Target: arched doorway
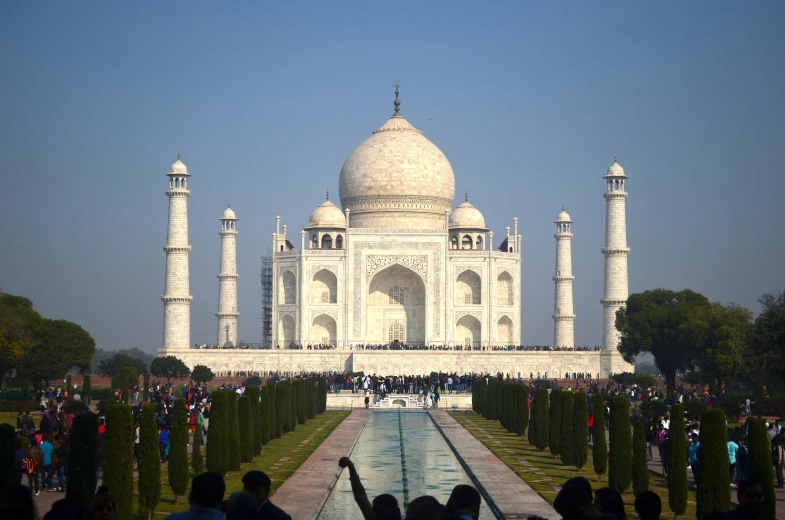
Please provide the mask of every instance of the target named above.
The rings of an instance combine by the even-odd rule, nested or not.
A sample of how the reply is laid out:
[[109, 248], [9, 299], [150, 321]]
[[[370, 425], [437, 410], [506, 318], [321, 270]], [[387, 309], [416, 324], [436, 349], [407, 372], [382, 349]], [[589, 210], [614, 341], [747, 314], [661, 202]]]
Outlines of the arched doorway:
[[391, 332], [400, 341], [411, 344], [425, 344], [425, 286], [421, 277], [412, 270], [397, 263], [375, 273], [369, 284], [366, 307], [366, 343], [384, 344], [390, 342]]
[[322, 269], [314, 274], [311, 286], [311, 302], [315, 304], [332, 304], [337, 303], [337, 278], [335, 274], [326, 269]]
[[464, 305], [477, 305], [481, 304], [481, 280], [479, 275], [473, 271], [466, 270], [457, 276], [455, 292], [455, 305], [461, 306]]
[[283, 273], [281, 278], [279, 302], [282, 304], [296, 304], [296, 289], [297, 287], [295, 274], [288, 270]]
[[497, 277], [497, 290], [496, 288], [497, 305], [508, 306], [512, 306], [514, 295], [512, 279], [511, 275], [508, 272], [504, 271]]
[[465, 346], [478, 347], [480, 346], [481, 336], [481, 323], [476, 317], [469, 315], [465, 315], [458, 320], [456, 325], [455, 340], [456, 344]]
[[497, 327], [497, 343], [503, 345], [513, 345], [513, 330], [512, 323], [511, 319], [507, 316], [503, 316], [498, 320]]
[[295, 320], [291, 315], [287, 314], [281, 317], [279, 327], [279, 339], [278, 344], [282, 347], [286, 347], [295, 342]]
[[335, 320], [331, 317], [325, 314], [321, 314], [313, 320], [311, 331], [311, 344], [335, 345], [337, 336], [337, 326]]

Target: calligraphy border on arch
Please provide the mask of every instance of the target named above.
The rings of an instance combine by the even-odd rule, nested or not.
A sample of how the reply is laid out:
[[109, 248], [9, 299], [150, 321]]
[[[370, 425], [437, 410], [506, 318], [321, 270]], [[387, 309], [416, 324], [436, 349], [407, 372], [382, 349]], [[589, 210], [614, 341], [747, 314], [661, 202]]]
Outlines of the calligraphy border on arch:
[[324, 265], [316, 264], [310, 266], [309, 271], [309, 280], [312, 280], [314, 274], [323, 269], [327, 270], [334, 274], [337, 278], [338, 270], [338, 265]]
[[[366, 272], [363, 268], [363, 251], [371, 249], [396, 250], [404, 251], [410, 249], [430, 251], [434, 252], [433, 259], [433, 270], [434, 274], [433, 287], [434, 296], [432, 306], [434, 329], [434, 339], [441, 338], [440, 319], [442, 283], [442, 265], [440, 252], [446, 247], [443, 243], [435, 242], [420, 243], [416, 242], [357, 242], [351, 247], [354, 251], [354, 270], [353, 277], [354, 283], [353, 306], [353, 334], [358, 337], [361, 333], [360, 329], [362, 312], [362, 295], [365, 291], [361, 287], [362, 275]], [[428, 289], [426, 285], [426, 294]]]
[[373, 275], [377, 271], [395, 264], [400, 264], [412, 268], [423, 278], [426, 285], [428, 281], [427, 255], [366, 255], [366, 278]]

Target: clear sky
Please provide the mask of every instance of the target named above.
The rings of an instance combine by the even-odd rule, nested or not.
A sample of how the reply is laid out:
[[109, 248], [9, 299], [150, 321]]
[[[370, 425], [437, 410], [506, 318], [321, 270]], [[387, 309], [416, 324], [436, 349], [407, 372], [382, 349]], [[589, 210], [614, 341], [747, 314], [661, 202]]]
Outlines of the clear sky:
[[238, 215], [239, 337], [249, 342], [260, 341], [260, 258], [270, 243], [278, 210], [295, 238], [328, 189], [337, 199], [339, 170], [349, 153], [392, 114], [393, 82], [401, 81], [401, 113], [446, 153], [455, 171], [458, 204], [466, 191], [498, 238], [517, 213], [523, 237], [522, 342], [532, 345], [552, 342], [555, 245], [553, 221], [564, 203], [574, 221], [573, 261], [577, 344], [600, 344], [604, 227], [603, 176], [615, 153], [629, 176], [628, 226], [630, 290], [691, 287], [713, 300], [738, 302], [758, 312], [757, 296], [785, 288], [785, 204], [785, 2], [352, 2], [3, 2], [0, 9], [0, 285], [7, 292], [29, 296], [43, 316], [80, 322], [104, 349], [137, 347], [152, 352], [161, 345], [167, 206], [165, 173], [180, 151], [191, 173], [189, 206], [191, 255], [192, 342], [215, 342], [219, 257], [219, 217], [229, 200]]

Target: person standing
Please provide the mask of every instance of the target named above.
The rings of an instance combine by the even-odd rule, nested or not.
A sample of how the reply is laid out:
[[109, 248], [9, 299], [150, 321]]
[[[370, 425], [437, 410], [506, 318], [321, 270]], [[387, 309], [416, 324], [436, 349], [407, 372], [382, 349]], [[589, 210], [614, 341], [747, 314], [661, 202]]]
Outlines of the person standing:
[[736, 468], [737, 458], [739, 447], [735, 440], [729, 437], [727, 444], [729, 461], [729, 471], [731, 486], [735, 488], [734, 480], [734, 476]]
[[35, 440], [33, 440], [30, 447], [27, 452], [26, 457], [24, 461], [25, 469], [28, 479], [28, 487], [31, 493], [34, 491], [36, 496], [40, 495], [39, 486], [39, 474], [43, 465], [43, 455]]
[[42, 480], [42, 489], [46, 491], [55, 491], [52, 487], [52, 476], [53, 463], [52, 459], [54, 451], [54, 447], [49, 440], [48, 435], [45, 435], [39, 448], [43, 456], [42, 474], [41, 472]]
[[365, 391], [364, 403], [367, 410], [369, 408], [370, 394], [370, 390], [366, 388]]

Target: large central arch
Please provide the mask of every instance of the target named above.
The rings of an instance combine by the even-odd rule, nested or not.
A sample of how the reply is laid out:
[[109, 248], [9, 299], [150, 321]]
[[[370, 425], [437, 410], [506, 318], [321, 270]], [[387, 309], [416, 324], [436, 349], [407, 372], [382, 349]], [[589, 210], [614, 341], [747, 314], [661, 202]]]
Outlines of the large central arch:
[[[369, 284], [366, 306], [366, 332], [364, 341], [369, 344], [388, 344], [391, 337], [410, 344], [425, 344], [426, 295], [425, 285], [421, 277], [410, 269], [398, 264], [394, 264], [374, 274]], [[403, 338], [401, 339], [401, 326], [403, 330]]]

